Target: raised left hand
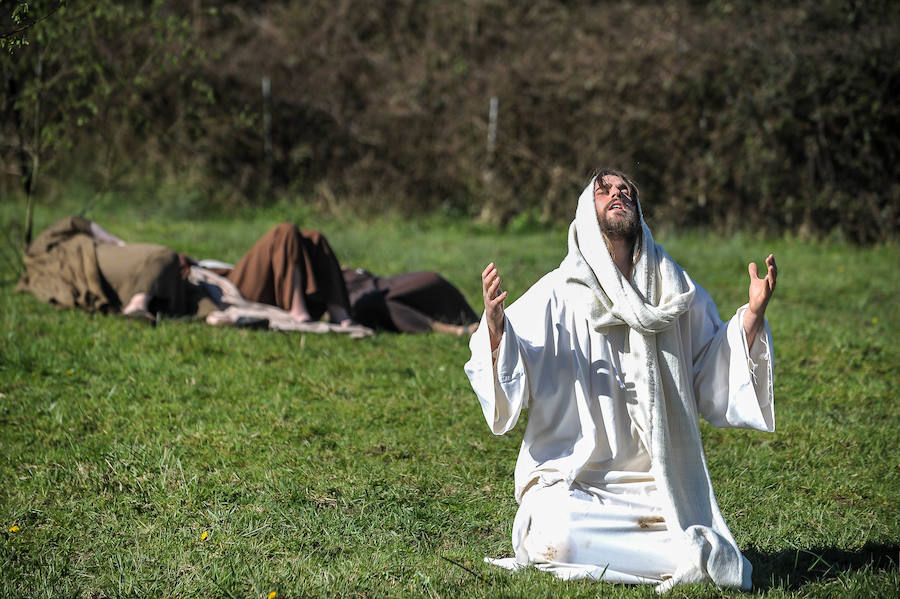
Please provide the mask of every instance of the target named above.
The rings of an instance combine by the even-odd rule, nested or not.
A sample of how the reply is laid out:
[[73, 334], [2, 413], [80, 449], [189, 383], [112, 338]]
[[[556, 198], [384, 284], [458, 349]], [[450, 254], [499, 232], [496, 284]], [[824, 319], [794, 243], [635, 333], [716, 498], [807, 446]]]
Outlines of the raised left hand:
[[755, 262], [751, 262], [748, 266], [748, 272], [750, 277], [749, 294], [749, 307], [744, 316], [744, 326], [748, 341], [752, 346], [752, 341], [756, 336], [762, 326], [766, 307], [775, 289], [777, 277], [777, 266], [775, 261], [774, 254], [770, 254], [765, 261], [768, 270], [763, 278], [759, 277], [758, 269]]

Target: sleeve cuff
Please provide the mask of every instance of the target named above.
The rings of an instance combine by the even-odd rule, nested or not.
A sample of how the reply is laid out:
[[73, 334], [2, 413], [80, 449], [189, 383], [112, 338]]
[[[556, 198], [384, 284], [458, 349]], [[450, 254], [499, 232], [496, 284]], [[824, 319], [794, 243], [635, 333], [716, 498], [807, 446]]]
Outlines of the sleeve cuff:
[[[748, 347], [747, 336], [743, 326], [743, 315], [748, 306], [744, 305], [736, 313], [734, 333], [740, 336], [743, 356], [733, 355], [731, 364], [746, 363], [746, 370], [740, 373], [741, 368], [733, 369], [730, 376], [730, 386], [737, 395], [729, 400], [729, 422], [742, 422], [757, 430], [774, 431], [773, 388], [773, 371], [770, 328], [766, 321], [753, 341], [752, 349]], [[755, 396], [754, 401], [750, 401], [746, 391]], [[732, 344], [737, 350], [737, 340], [733, 338]], [[745, 397], [747, 401], [743, 401], [740, 397]]]
[[748, 344], [747, 336], [743, 326], [743, 318], [748, 306], [744, 305], [736, 312], [737, 320], [740, 325], [740, 333], [742, 344], [743, 352], [753, 384], [758, 386], [757, 374], [760, 363], [768, 361], [769, 351], [769, 342], [767, 332], [768, 326], [766, 322], [760, 329], [755, 338], [751, 348]]

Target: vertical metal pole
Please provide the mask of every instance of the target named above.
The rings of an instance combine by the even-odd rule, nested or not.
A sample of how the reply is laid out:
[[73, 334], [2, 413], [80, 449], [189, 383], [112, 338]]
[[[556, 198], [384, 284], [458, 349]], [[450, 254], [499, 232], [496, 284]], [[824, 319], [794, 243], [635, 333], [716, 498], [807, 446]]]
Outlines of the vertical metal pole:
[[267, 76], [263, 76], [261, 80], [263, 101], [263, 120], [264, 156], [266, 167], [266, 176], [268, 180], [271, 177], [273, 160], [272, 155], [272, 144], [271, 129], [272, 125], [271, 104], [271, 79]]
[[490, 96], [489, 105], [487, 143], [487, 155], [482, 170], [482, 178], [485, 185], [485, 195], [479, 218], [482, 222], [494, 222], [498, 213], [497, 206], [497, 196], [490, 191], [494, 188], [494, 173], [493, 169], [496, 150], [498, 116], [499, 110], [499, 102], [497, 96]]
[[488, 164], [492, 164], [493, 162], [496, 149], [497, 126], [499, 107], [499, 102], [497, 96], [493, 96], [490, 98], [489, 109], [488, 131], [487, 142], [487, 156]]

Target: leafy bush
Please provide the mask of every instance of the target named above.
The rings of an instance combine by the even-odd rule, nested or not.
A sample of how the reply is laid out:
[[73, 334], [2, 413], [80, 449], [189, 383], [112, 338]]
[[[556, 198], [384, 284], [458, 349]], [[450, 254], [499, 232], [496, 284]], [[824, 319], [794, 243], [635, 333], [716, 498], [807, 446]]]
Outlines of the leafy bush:
[[[547, 223], [570, 219], [575, 197], [594, 167], [611, 164], [635, 175], [648, 213], [656, 226], [830, 233], [863, 243], [897, 237], [900, 188], [895, 167], [899, 155], [900, 19], [889, 1], [805, 1], [786, 6], [773, 2], [681, 0], [667, 4], [566, 2], [503, 3], [498, 1], [418, 2], [413, 0], [246, 2], [201, 3], [102, 2], [66, 6], [28, 30], [29, 43], [1, 57], [4, 74], [0, 191], [9, 192], [29, 170], [27, 156], [43, 160], [48, 192], [76, 167], [105, 191], [168, 178], [197, 180], [212, 205], [266, 201], [284, 189], [313, 195], [340, 208], [379, 210], [387, 204], [410, 213], [446, 209], [504, 223], [525, 211]], [[500, 100], [496, 153], [486, 150], [489, 98]], [[53, 8], [57, 2], [21, 2], [35, 15]], [[271, 81], [271, 98], [262, 99], [262, 78]]]

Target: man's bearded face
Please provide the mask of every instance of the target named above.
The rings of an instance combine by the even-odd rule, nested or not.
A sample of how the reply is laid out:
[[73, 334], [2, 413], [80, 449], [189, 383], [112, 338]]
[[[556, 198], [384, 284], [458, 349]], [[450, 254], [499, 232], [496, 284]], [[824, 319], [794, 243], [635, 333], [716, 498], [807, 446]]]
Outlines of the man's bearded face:
[[641, 231], [641, 225], [636, 202], [632, 195], [632, 191], [628, 184], [621, 177], [614, 175], [605, 175], [602, 180], [595, 181], [594, 194], [595, 206], [600, 227], [604, 235], [610, 239], [635, 239]]

